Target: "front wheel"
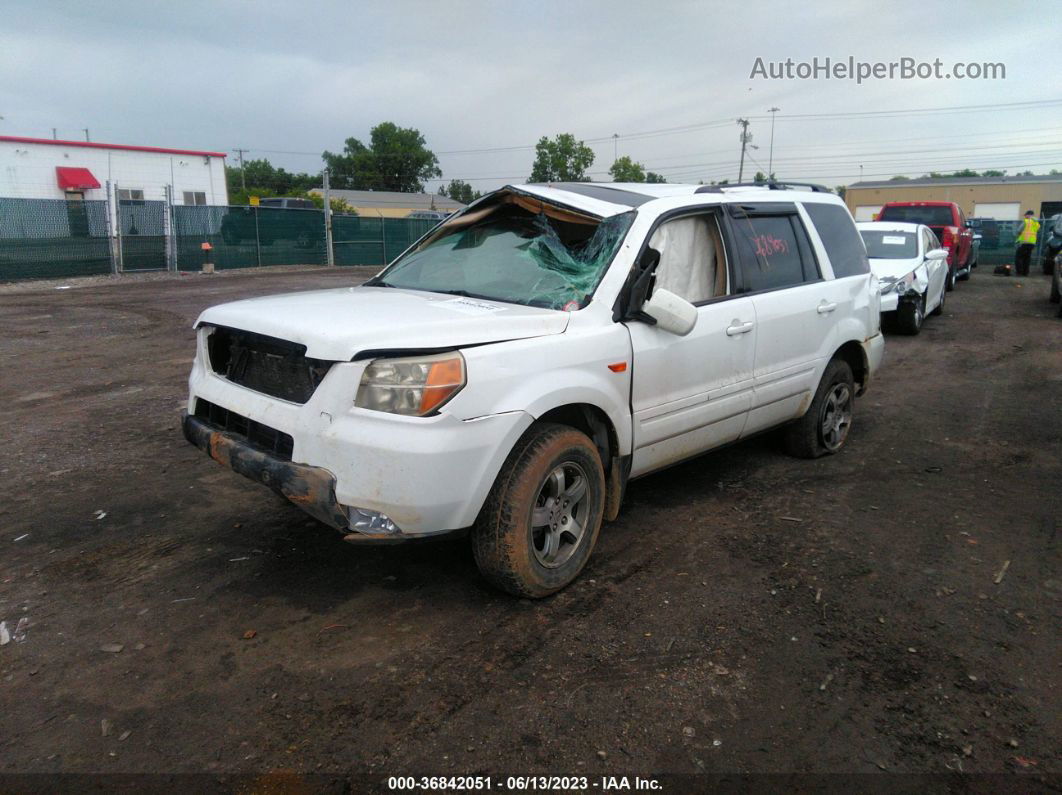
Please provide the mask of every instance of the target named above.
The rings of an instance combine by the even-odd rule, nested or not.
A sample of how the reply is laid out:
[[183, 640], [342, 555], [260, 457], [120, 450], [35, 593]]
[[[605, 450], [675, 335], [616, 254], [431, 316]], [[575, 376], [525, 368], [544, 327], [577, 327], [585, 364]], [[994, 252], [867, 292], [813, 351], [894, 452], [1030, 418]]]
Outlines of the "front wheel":
[[595, 544], [602, 523], [605, 495], [605, 481], [601, 458], [593, 442], [582, 433], [567, 426], [552, 424], [533, 425], [512, 450], [491, 490], [472, 531], [473, 552], [480, 571], [493, 585], [515, 596], [537, 598], [547, 596], [569, 585], [583, 569]]
[[897, 313], [897, 327], [901, 333], [909, 335], [917, 335], [923, 323], [927, 296], [923, 295], [916, 298], [908, 298], [900, 303]]
[[785, 429], [784, 443], [788, 452], [797, 457], [810, 459], [839, 452], [847, 439], [852, 423], [855, 388], [853, 373], [848, 363], [840, 359], [834, 359], [829, 363], [821, 380], [814, 399], [805, 415]]

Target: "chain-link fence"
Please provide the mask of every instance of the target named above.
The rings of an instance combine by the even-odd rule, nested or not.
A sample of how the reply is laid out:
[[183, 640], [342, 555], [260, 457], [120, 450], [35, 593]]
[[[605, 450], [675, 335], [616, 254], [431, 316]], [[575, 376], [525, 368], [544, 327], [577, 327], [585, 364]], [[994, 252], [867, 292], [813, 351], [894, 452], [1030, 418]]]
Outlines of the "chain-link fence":
[[24, 199], [0, 199], [0, 280], [81, 276], [110, 273], [112, 269], [111, 237], [109, 231], [107, 202]]
[[[275, 265], [326, 265], [329, 261], [324, 211], [266, 207], [172, 205], [165, 201], [119, 200], [113, 196], [110, 201], [73, 201], [0, 198], [0, 281], [35, 278], [53, 278], [153, 270], [199, 270], [206, 261], [219, 270]], [[363, 265], [383, 267], [435, 225], [433, 220], [332, 215], [334, 264], [345, 266]]]
[[333, 244], [336, 265], [367, 265], [382, 266], [387, 264], [435, 226], [439, 222], [428, 219], [416, 219], [350, 216], [333, 216]]

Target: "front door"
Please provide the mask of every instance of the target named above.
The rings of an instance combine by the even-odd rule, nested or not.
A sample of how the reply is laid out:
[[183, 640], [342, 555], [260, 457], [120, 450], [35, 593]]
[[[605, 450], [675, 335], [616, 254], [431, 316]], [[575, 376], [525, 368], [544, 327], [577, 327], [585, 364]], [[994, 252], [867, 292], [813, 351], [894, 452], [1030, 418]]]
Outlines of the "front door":
[[731, 294], [732, 279], [718, 215], [701, 211], [665, 219], [652, 234], [649, 245], [661, 252], [654, 289], [666, 289], [697, 305], [698, 318], [694, 329], [683, 338], [642, 322], [628, 322], [633, 348], [632, 401], [634, 424], [634, 450], [631, 474], [635, 476], [658, 469], [739, 438], [752, 400], [752, 375], [758, 329], [751, 298]]
[[84, 193], [80, 191], [66, 191], [66, 197], [69, 229], [71, 237], [89, 237], [89, 224], [87, 210], [84, 201]]

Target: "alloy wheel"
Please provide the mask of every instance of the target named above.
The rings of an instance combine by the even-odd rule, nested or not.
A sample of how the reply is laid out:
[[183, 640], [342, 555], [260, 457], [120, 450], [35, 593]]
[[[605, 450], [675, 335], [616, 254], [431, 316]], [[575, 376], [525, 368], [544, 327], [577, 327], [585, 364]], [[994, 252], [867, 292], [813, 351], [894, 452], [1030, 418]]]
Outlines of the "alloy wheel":
[[590, 507], [588, 499], [588, 478], [582, 467], [575, 462], [566, 462], [557, 466], [548, 474], [539, 491], [531, 517], [531, 530], [532, 550], [538, 563], [547, 568], [555, 568], [564, 564], [577, 549], [585, 533]]
[[832, 452], [838, 450], [843, 444], [851, 427], [852, 417], [852, 392], [848, 385], [843, 383], [839, 383], [832, 386], [823, 404], [820, 421], [823, 443], [826, 448]]

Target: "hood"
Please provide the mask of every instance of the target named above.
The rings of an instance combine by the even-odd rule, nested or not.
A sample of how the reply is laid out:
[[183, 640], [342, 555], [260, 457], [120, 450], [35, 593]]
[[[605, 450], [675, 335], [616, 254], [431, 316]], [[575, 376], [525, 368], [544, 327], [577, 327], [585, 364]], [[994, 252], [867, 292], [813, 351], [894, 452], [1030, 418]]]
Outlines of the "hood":
[[878, 279], [893, 281], [913, 272], [921, 263], [920, 258], [902, 259], [887, 259], [871, 258], [869, 261], [871, 270]]
[[528, 338], [563, 333], [569, 320], [569, 312], [436, 293], [380, 287], [353, 287], [296, 293], [243, 300], [212, 307], [201, 314], [196, 324], [218, 325], [254, 332], [306, 345], [308, 356], [329, 361], [349, 361], [362, 351], [388, 349], [436, 349]]

